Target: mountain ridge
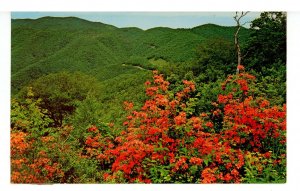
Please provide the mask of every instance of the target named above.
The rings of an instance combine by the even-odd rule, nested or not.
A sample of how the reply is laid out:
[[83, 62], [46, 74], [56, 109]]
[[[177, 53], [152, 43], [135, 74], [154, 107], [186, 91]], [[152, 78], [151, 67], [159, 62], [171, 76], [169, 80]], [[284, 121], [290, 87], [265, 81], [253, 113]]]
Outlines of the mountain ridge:
[[[196, 50], [199, 45], [204, 42], [211, 39], [220, 38], [233, 42], [234, 27], [225, 27], [212, 24], [201, 25], [190, 29], [174, 29], [166, 27], [156, 27], [151, 29], [145, 30], [135, 27], [130, 27], [120, 28], [102, 23], [89, 21], [75, 17], [44, 17], [37, 19], [12, 19], [12, 91], [16, 92], [22, 87], [28, 84], [32, 81], [44, 75], [62, 70], [73, 71], [80, 71], [95, 76], [101, 81], [115, 77], [110, 74], [117, 75], [129, 72], [129, 73], [136, 72], [137, 68], [123, 67], [122, 64], [130, 62], [132, 57], [139, 57], [146, 60], [153, 59], [164, 59], [168, 64], [181, 63], [186, 64], [196, 58]], [[241, 30], [241, 43], [249, 34], [248, 28]]]
[[[145, 31], [158, 28], [163, 28], [175, 30], [186, 30], [195, 29], [201, 27], [222, 27], [226, 28], [226, 27], [230, 28], [234, 28], [237, 26], [227, 26], [210, 23], [203, 24], [192, 27], [180, 27], [176, 28], [160, 26], [152, 27], [147, 29], [143, 29], [136, 26], [119, 27], [115, 26], [112, 24], [110, 24], [98, 21], [93, 21], [77, 17], [73, 16], [60, 17], [50, 16], [43, 16], [45, 17], [35, 18], [37, 19], [27, 18], [18, 18], [10, 19], [14, 22], [23, 21], [31, 22], [32, 21], [42, 21], [54, 19], [54, 20], [59, 19], [71, 20], [75, 20], [84, 22], [89, 23], [96, 23], [104, 25], [108, 25], [119, 29], [134, 28], [144, 31]], [[247, 28], [243, 27], [241, 28], [245, 28], [245, 29]]]

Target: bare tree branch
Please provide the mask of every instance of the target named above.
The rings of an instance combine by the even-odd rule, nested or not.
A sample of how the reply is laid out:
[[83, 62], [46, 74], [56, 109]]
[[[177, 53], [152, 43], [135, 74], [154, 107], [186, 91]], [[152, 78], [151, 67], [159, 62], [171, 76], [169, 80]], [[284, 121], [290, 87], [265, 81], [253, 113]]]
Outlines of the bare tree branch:
[[247, 24], [248, 23], [252, 23], [249, 21], [244, 22], [241, 26], [243, 26]]
[[242, 60], [243, 59], [248, 55], [249, 51], [248, 51], [242, 56]]
[[239, 37], [238, 35], [241, 28], [241, 26], [247, 23], [245, 23], [241, 25], [240, 22], [240, 21], [243, 17], [249, 13], [249, 11], [245, 12], [241, 12], [241, 13], [240, 15], [237, 11], [236, 13], [234, 17], [233, 17], [236, 22], [237, 25], [237, 29], [234, 35], [234, 41], [237, 53], [237, 69], [236, 73], [238, 74], [240, 69], [241, 63], [243, 57], [241, 51], [239, 41]]

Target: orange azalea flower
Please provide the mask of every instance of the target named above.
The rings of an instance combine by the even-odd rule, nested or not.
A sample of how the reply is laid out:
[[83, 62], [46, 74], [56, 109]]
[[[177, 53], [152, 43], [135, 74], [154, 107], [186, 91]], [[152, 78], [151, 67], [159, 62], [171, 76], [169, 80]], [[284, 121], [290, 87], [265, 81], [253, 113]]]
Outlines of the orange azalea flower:
[[205, 168], [202, 172], [201, 175], [202, 179], [202, 183], [215, 183], [217, 180], [215, 173], [215, 172], [217, 168], [212, 169], [208, 167], [209, 168]]
[[245, 69], [243, 65], [239, 65], [236, 67], [240, 70], [244, 70]]
[[214, 126], [212, 122], [207, 122], [206, 125], [208, 127], [213, 128], [213, 126]]

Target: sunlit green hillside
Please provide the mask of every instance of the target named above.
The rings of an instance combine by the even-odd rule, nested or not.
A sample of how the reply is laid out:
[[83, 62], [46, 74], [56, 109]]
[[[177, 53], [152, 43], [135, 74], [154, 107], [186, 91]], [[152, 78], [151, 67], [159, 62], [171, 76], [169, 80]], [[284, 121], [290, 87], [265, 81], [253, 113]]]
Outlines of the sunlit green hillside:
[[[16, 95], [23, 88], [30, 85], [37, 79], [46, 75], [63, 71], [70, 72], [80, 72], [95, 77], [98, 81], [102, 91], [97, 94], [98, 101], [102, 103], [101, 118], [106, 121], [118, 119], [122, 109], [120, 108], [123, 101], [128, 100], [134, 101], [140, 104], [145, 99], [143, 83], [150, 77], [151, 71], [155, 69], [167, 74], [171, 73], [179, 73], [183, 75], [194, 67], [199, 55], [198, 50], [200, 46], [216, 39], [222, 39], [232, 44], [235, 27], [224, 27], [211, 24], [207, 24], [190, 29], [174, 29], [161, 27], [144, 30], [135, 27], [123, 28], [119, 28], [98, 22], [92, 22], [73, 17], [60, 18], [52, 17], [45, 17], [36, 20], [26, 19], [22, 19], [12, 20], [12, 95]], [[241, 39], [242, 43], [249, 35], [249, 31], [246, 28], [241, 31]]]

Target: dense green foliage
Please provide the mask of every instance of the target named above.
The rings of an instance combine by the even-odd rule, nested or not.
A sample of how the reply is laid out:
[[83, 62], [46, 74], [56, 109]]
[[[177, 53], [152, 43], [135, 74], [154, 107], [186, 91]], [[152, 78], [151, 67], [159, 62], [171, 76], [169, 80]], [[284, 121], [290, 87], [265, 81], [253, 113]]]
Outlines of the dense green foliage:
[[262, 81], [262, 84], [258, 84], [263, 95], [273, 100], [273, 103], [277, 103], [281, 104], [286, 102], [286, 13], [278, 12], [265, 12], [261, 13], [260, 17], [254, 20], [251, 24], [251, 33], [244, 52], [247, 52], [245, 56], [245, 64], [246, 68], [258, 77], [259, 81]]
[[120, 28], [97, 22], [91, 22], [72, 17], [61, 18], [47, 17], [34, 20], [26, 19], [12, 20], [12, 91], [11, 114], [11, 156], [12, 182], [17, 183], [201, 183], [247, 183], [286, 182], [286, 176], [286, 14], [280, 13], [266, 12], [252, 22], [250, 29], [241, 28], [239, 35], [243, 55], [243, 63], [239, 74], [233, 75], [236, 71], [236, 52], [233, 40], [236, 27], [225, 27], [209, 24], [187, 29], [174, 29], [162, 27], [145, 30], [134, 28]]
[[279, 67], [286, 64], [286, 14], [279, 12], [266, 12], [261, 14], [260, 18], [255, 19], [251, 24], [252, 34], [251, 32], [250, 38], [248, 42], [247, 49], [248, 53], [247, 54], [248, 58], [246, 61], [248, 68], [251, 69], [262, 71], [266, 68], [274, 67]]
[[[153, 28], [145, 31], [135, 28], [120, 28], [100, 23], [95, 23], [72, 17], [60, 18], [45, 17], [35, 20], [12, 20], [12, 94], [16, 95], [22, 87], [34, 84], [43, 84], [42, 80], [34, 81], [48, 74], [64, 71], [72, 73], [78, 71], [84, 74], [92, 76], [99, 81], [100, 90], [96, 97], [97, 101], [103, 104], [97, 109], [101, 120], [108, 122], [114, 120], [121, 122], [121, 105], [125, 100], [134, 101], [141, 104], [145, 100], [143, 82], [151, 76], [149, 70], [156, 69], [168, 75], [175, 74], [183, 78], [188, 71], [193, 71], [197, 77], [202, 69], [209, 73], [210, 78], [204, 77], [206, 81], [211, 79], [216, 80], [218, 75], [225, 77], [232, 69], [226, 69], [226, 73], [222, 71], [226, 66], [222, 64], [233, 64], [225, 62], [226, 57], [231, 57], [230, 41], [235, 27], [225, 27], [209, 24], [200, 26], [190, 29]], [[249, 34], [249, 30], [243, 29], [240, 34], [243, 43]], [[56, 120], [58, 125], [63, 117], [55, 117], [61, 120]], [[44, 87], [51, 91], [51, 86], [47, 87], [45, 82]], [[223, 61], [216, 61], [221, 57]], [[222, 44], [228, 48], [223, 49]], [[220, 43], [215, 38], [221, 39]], [[203, 54], [206, 49], [208, 53]], [[214, 63], [207, 69], [208, 65]], [[218, 48], [218, 52], [213, 51]]]
[[192, 70], [194, 73], [194, 75], [201, 75], [204, 81], [215, 81], [218, 79], [224, 79], [228, 75], [233, 73], [236, 67], [235, 60], [235, 53], [234, 44], [230, 41], [222, 39], [216, 39], [218, 38], [200, 44], [197, 53], [198, 57], [197, 61], [193, 66]]
[[[61, 126], [64, 118], [68, 115], [72, 114], [76, 108], [77, 103], [84, 100], [89, 95], [97, 94], [95, 93], [100, 91], [96, 89], [97, 87], [97, 81], [91, 77], [78, 73], [71, 74], [64, 72], [60, 73], [53, 73], [42, 77], [33, 82], [30, 87], [35, 99], [40, 99], [41, 100], [39, 104], [40, 107], [46, 109], [49, 116], [54, 122], [53, 126]], [[27, 98], [26, 89], [20, 92], [21, 96]]]
[[[34, 20], [12, 20], [12, 89], [13, 94], [30, 81], [46, 74], [63, 70], [70, 71], [80, 71], [94, 76], [101, 81], [112, 78], [120, 74], [141, 72], [136, 68], [129, 67], [125, 67], [120, 63], [134, 63], [139, 62], [146, 63], [148, 59], [155, 58], [153, 60], [162, 59], [169, 63], [178, 63], [190, 61], [197, 57], [196, 51], [199, 44], [205, 40], [219, 38], [231, 41], [234, 27], [223, 27], [209, 24], [189, 29], [154, 28], [145, 31], [134, 28], [118, 28], [100, 23], [95, 23], [75, 18], [56, 18], [47, 17]], [[241, 32], [242, 43], [249, 35], [248, 30], [244, 29]]]

